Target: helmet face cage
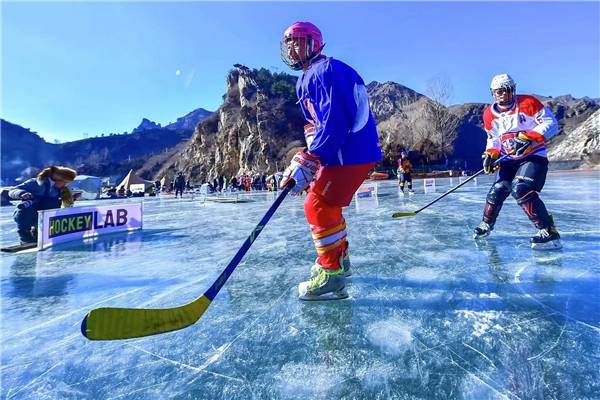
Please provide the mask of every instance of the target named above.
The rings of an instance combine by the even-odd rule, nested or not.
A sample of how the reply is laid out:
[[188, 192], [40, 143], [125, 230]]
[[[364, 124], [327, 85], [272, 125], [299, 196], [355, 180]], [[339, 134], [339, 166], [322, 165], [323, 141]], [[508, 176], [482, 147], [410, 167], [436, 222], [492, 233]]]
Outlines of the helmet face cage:
[[[322, 37], [318, 28], [312, 24], [307, 22], [296, 22], [285, 31], [284, 36], [280, 43], [280, 48], [282, 61], [294, 70], [300, 70], [308, 63], [321, 53], [322, 46]], [[293, 46], [295, 41], [297, 46]], [[296, 47], [298, 48], [298, 52], [296, 52]]]
[[[305, 61], [309, 59], [309, 47], [304, 37], [294, 37], [287, 35], [280, 41], [281, 60], [286, 64], [293, 70], [301, 70]], [[293, 41], [298, 41], [300, 53], [296, 53], [296, 49], [293, 49], [294, 46]], [[296, 57], [292, 56], [291, 52], [293, 52]], [[291, 46], [293, 50], [288, 50]]]
[[[490, 89], [491, 93], [494, 99], [499, 105], [504, 106], [509, 105], [513, 103], [514, 96], [516, 89], [516, 85], [513, 79], [507, 74], [495, 75], [491, 82]], [[507, 99], [503, 101], [500, 96], [504, 96], [504, 93], [508, 93], [509, 95]]]

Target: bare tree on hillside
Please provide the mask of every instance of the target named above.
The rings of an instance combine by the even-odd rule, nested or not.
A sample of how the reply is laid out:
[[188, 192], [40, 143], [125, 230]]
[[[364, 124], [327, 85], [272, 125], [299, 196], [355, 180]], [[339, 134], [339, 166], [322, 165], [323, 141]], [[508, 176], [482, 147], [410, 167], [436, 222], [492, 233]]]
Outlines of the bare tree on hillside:
[[389, 118], [378, 124], [378, 129], [382, 150], [384, 154], [384, 158], [388, 160], [395, 160], [398, 156], [399, 151], [403, 149], [409, 149], [416, 148], [419, 141], [407, 122], [407, 116], [403, 115], [393, 115]]
[[449, 78], [445, 75], [437, 75], [430, 80], [426, 92], [431, 101], [427, 103], [425, 114], [429, 129], [431, 130], [433, 137], [432, 141], [436, 146], [443, 157], [445, 157], [453, 151], [453, 144], [457, 136], [456, 128], [460, 122], [458, 118], [448, 111], [447, 107], [453, 96], [453, 87]]
[[426, 92], [428, 99], [422, 106], [412, 112], [407, 112], [405, 123], [411, 133], [412, 141], [411, 146], [407, 147], [418, 151], [425, 159], [427, 163], [442, 156], [445, 157], [453, 151], [453, 143], [457, 136], [456, 129], [460, 120], [449, 112], [446, 107], [449, 103], [453, 94], [452, 86], [450, 81], [445, 75], [437, 75], [429, 81]]

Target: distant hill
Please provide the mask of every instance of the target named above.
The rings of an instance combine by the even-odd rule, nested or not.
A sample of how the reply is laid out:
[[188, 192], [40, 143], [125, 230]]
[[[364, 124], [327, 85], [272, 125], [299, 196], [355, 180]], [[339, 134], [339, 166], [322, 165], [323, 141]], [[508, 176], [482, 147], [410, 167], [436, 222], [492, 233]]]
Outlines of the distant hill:
[[143, 118], [140, 124], [131, 132], [134, 133], [152, 129], [158, 129], [162, 128], [160, 123], [156, 123], [153, 121], [148, 120], [147, 118]]
[[197, 109], [178, 119], [176, 123], [163, 127], [145, 118], [130, 134], [112, 134], [57, 144], [48, 143], [35, 132], [10, 122], [1, 119], [1, 178], [4, 183], [10, 184], [17, 178], [30, 176], [33, 169], [39, 169], [51, 164], [63, 164], [76, 168], [79, 172], [94, 175], [113, 175], [125, 170], [140, 168], [151, 157], [162, 153], [189, 139], [193, 133], [193, 129], [180, 128], [199, 122], [211, 113], [203, 109]]
[[0, 118], [0, 158], [1, 178], [2, 182], [10, 182], [24, 173], [31, 167], [39, 167], [43, 165], [48, 164], [57, 159], [57, 145], [45, 142], [37, 133], [30, 130], [4, 120]]
[[212, 112], [202, 108], [198, 108], [182, 117], [178, 118], [176, 122], [166, 125], [165, 128], [172, 130], [176, 130], [180, 129], [193, 131], [199, 123], [210, 116]]

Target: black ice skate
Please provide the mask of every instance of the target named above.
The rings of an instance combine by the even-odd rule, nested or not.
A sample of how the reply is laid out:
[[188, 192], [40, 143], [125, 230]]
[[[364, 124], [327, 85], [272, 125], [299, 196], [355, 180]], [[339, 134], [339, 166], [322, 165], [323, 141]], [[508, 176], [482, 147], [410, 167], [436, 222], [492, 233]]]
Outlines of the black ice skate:
[[548, 228], [540, 229], [538, 233], [530, 239], [532, 249], [544, 250], [547, 249], [559, 249], [563, 246], [560, 241], [560, 236], [557, 230], [554, 226]]

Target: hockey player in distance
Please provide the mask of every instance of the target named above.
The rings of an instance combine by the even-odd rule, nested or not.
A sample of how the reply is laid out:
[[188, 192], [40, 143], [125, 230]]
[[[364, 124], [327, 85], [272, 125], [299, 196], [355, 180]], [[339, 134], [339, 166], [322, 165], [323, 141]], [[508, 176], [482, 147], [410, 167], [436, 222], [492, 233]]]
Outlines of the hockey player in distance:
[[[532, 249], [561, 248], [560, 237], [553, 220], [539, 196], [544, 185], [548, 169], [547, 151], [543, 143], [558, 132], [558, 125], [553, 113], [532, 95], [516, 95], [516, 84], [508, 74], [501, 74], [493, 77], [490, 88], [495, 102], [486, 108], [483, 116], [484, 128], [487, 133], [486, 149], [483, 155], [483, 166], [486, 173], [491, 173], [498, 169], [496, 179], [487, 196], [482, 221], [474, 231], [474, 238], [481, 238], [489, 235], [493, 228], [503, 203], [510, 193], [522, 209], [539, 231], [531, 240]], [[494, 167], [494, 162], [502, 155], [510, 155]]]
[[323, 300], [347, 297], [346, 278], [350, 273], [350, 265], [346, 235], [346, 225], [341, 209], [350, 204], [353, 195], [377, 161], [382, 158], [375, 122], [370, 110], [366, 88], [362, 78], [349, 66], [342, 62], [322, 54], [324, 44], [322, 34], [316, 26], [308, 22], [295, 22], [285, 30], [281, 45], [282, 60], [294, 70], [303, 72], [298, 80], [296, 89], [300, 105], [307, 122], [304, 131], [307, 147], [297, 153], [284, 173], [280, 186], [284, 187], [294, 181], [291, 191], [296, 195], [308, 190], [304, 205], [306, 218], [310, 226], [314, 243], [318, 256], [310, 271], [310, 279], [299, 284], [299, 295], [301, 300]]
[[414, 190], [412, 188], [412, 179], [411, 174], [412, 168], [412, 164], [410, 161], [406, 152], [402, 150], [401, 157], [398, 161], [398, 172], [399, 186], [404, 194], [404, 187], [406, 183], [408, 186], [408, 191], [410, 194], [414, 194]]

